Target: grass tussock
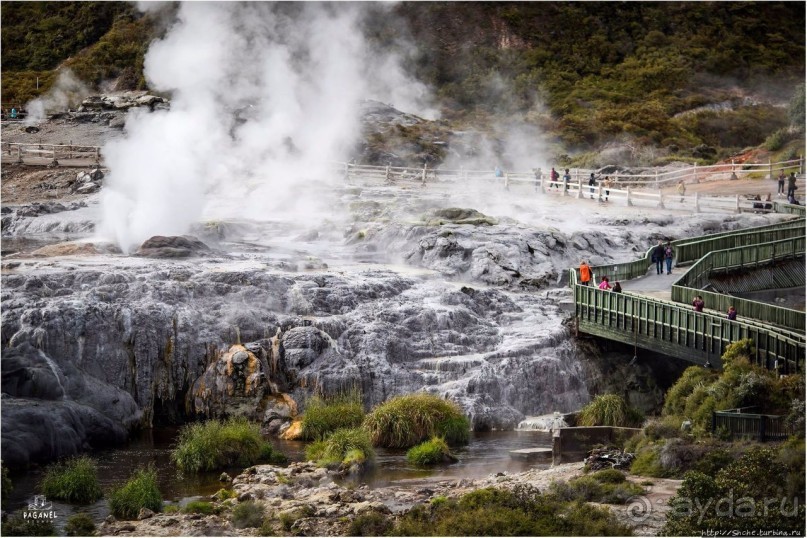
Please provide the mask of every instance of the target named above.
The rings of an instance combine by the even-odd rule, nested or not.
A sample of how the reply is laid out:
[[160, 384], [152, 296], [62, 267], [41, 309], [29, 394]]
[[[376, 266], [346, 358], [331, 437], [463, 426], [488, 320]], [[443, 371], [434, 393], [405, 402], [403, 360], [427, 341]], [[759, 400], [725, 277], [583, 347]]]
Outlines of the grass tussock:
[[584, 407], [578, 415], [577, 422], [579, 426], [604, 426], [627, 427], [636, 427], [640, 426], [643, 420], [641, 413], [629, 406], [624, 399], [617, 395], [613, 394], [606, 394], [596, 396], [593, 401]]
[[96, 530], [96, 526], [92, 518], [89, 514], [81, 512], [73, 515], [68, 518], [65, 528], [66, 536], [92, 536]]
[[369, 435], [366, 430], [359, 428], [341, 429], [331, 433], [323, 440], [313, 442], [306, 447], [306, 458], [316, 462], [322, 466], [330, 467], [358, 465], [362, 465], [371, 461], [375, 455]]
[[263, 505], [253, 501], [245, 501], [235, 506], [232, 511], [231, 517], [231, 521], [234, 527], [238, 529], [251, 528], [259, 528], [263, 524], [265, 511]]
[[361, 425], [365, 415], [360, 391], [352, 390], [344, 393], [329, 397], [314, 396], [307, 404], [302, 421], [302, 438], [306, 440], [321, 440], [330, 433], [340, 429], [348, 429], [355, 428]]
[[467, 444], [469, 439], [470, 424], [456, 403], [427, 393], [418, 393], [393, 398], [379, 405], [370, 412], [365, 419], [363, 425], [369, 432], [374, 445], [395, 448], [409, 448], [436, 436], [441, 437], [450, 445], [460, 445]]
[[97, 469], [92, 459], [84, 456], [69, 459], [65, 462], [49, 465], [41, 485], [42, 492], [46, 497], [56, 500], [63, 500], [71, 503], [82, 504], [89, 504], [101, 498], [103, 494], [97, 479]]
[[178, 444], [172, 453], [172, 459], [181, 470], [188, 472], [194, 472], [220, 469], [232, 466], [249, 466], [260, 462], [273, 463], [281, 463], [286, 461], [285, 456], [274, 450], [261, 436], [259, 426], [242, 418], [232, 418], [225, 421], [215, 420], [185, 426], [180, 432]]
[[157, 483], [156, 471], [152, 468], [137, 470], [131, 478], [122, 486], [113, 490], [109, 497], [110, 510], [114, 516], [120, 519], [135, 519], [141, 508], [147, 508], [155, 512], [160, 512], [162, 508], [162, 498]]
[[205, 501], [191, 501], [186, 505], [182, 508], [182, 512], [188, 514], [197, 514], [210, 515], [216, 513], [216, 510], [212, 503]]
[[452, 455], [446, 442], [441, 438], [435, 437], [408, 450], [406, 455], [409, 462], [416, 465], [424, 466], [442, 463], [455, 462], [456, 458]]

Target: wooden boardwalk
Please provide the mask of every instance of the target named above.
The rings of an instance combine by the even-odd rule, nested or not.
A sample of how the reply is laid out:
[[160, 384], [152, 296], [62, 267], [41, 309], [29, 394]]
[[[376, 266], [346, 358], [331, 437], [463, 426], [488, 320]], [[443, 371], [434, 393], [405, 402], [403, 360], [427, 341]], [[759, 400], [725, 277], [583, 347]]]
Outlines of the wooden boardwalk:
[[[782, 272], [763, 271], [772, 264], [794, 259], [803, 260], [805, 253], [805, 219], [800, 218], [791, 222], [677, 241], [673, 243], [678, 260], [672, 275], [656, 275], [650, 263], [650, 250], [641, 259], [621, 264], [592, 267], [597, 282], [605, 275], [612, 282], [619, 280], [623, 282], [624, 293], [616, 293], [578, 284], [577, 268], [570, 270], [570, 285], [574, 291], [576, 326], [579, 332], [590, 334], [651, 350], [707, 367], [722, 368], [721, 357], [729, 343], [750, 337], [755, 343], [756, 363], [785, 374], [803, 370], [805, 353], [805, 312], [703, 290], [711, 273], [733, 271], [759, 271], [758, 286], [778, 287]], [[695, 312], [690, 303], [694, 295], [701, 295], [706, 303], [705, 312]], [[744, 314], [736, 320], [728, 320], [725, 313], [730, 303]], [[701, 252], [705, 252], [688, 270], [681, 267], [692, 262]], [[714, 250], [720, 247], [739, 244], [743, 246]]]

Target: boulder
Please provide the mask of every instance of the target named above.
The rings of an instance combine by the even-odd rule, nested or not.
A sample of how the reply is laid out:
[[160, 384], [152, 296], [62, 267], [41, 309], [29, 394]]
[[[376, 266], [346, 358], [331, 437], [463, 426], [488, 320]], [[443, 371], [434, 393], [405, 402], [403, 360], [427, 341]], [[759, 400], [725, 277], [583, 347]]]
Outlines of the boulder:
[[183, 236], [154, 236], [143, 243], [138, 249], [134, 255], [138, 256], [152, 258], [183, 258], [210, 254], [211, 250], [209, 247], [194, 237], [185, 235]]

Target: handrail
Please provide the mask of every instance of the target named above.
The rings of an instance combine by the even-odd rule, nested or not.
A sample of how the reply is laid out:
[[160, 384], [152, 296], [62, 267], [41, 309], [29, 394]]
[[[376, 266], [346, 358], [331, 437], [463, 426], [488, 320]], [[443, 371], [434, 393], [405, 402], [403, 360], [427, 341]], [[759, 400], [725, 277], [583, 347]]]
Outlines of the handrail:
[[693, 240], [679, 241], [675, 242], [675, 264], [679, 266], [694, 262], [712, 251], [721, 250], [797, 237], [805, 235], [805, 219], [798, 220], [750, 229], [742, 233], [733, 232], [704, 237]]
[[744, 299], [704, 290], [709, 281], [709, 277], [716, 269], [725, 271], [748, 268], [756, 268], [765, 263], [802, 256], [805, 252], [805, 238], [803, 234], [799, 236], [772, 242], [714, 251], [704, 256], [673, 284], [671, 290], [672, 301], [688, 303], [694, 295], [701, 295], [707, 307], [724, 312], [731, 306], [735, 306], [742, 316], [750, 317], [795, 330], [803, 330], [805, 326], [805, 313], [803, 312], [748, 299]]

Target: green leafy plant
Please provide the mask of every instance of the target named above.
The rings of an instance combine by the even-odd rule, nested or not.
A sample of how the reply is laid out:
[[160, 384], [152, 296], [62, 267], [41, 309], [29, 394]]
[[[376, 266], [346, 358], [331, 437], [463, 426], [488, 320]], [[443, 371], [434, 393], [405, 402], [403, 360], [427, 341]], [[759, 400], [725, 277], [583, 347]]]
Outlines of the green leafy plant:
[[182, 509], [182, 513], [195, 514], [201, 514], [208, 515], [212, 514], [216, 512], [216, 510], [212, 503], [205, 501], [191, 501], [185, 505]]
[[286, 457], [273, 449], [262, 437], [259, 426], [242, 418], [232, 418], [225, 421], [215, 420], [185, 426], [180, 432], [177, 446], [172, 452], [171, 458], [181, 470], [191, 472], [219, 469], [235, 465], [248, 466], [263, 461], [270, 463], [282, 463], [286, 461]]
[[320, 465], [330, 467], [342, 465], [349, 466], [353, 464], [362, 464], [372, 461], [375, 455], [367, 430], [360, 428], [340, 429], [331, 433], [323, 440], [309, 444], [305, 451], [307, 459], [315, 461]]
[[458, 445], [467, 444], [470, 436], [470, 423], [456, 404], [452, 402], [427, 393], [418, 393], [393, 398], [374, 408], [366, 417], [363, 425], [370, 433], [373, 445], [397, 448], [409, 448], [436, 436], [442, 437], [450, 445]]
[[2, 522], [2, 536], [56, 536], [56, 530], [51, 520], [47, 519], [26, 519], [21, 516], [13, 516]]
[[157, 483], [156, 471], [152, 468], [136, 470], [133, 475], [123, 486], [113, 489], [109, 496], [109, 502], [110, 510], [114, 516], [120, 519], [135, 519], [141, 508], [147, 508], [155, 512], [160, 512], [162, 508], [162, 498]]
[[49, 466], [43, 479], [41, 486], [43, 494], [49, 498], [67, 501], [71, 503], [88, 504], [93, 502], [102, 497], [103, 493], [98, 483], [96, 466], [92, 459], [84, 456], [69, 459], [65, 462]]
[[347, 536], [384, 536], [392, 529], [394, 525], [390, 518], [376, 511], [370, 511], [359, 515], [352, 520], [347, 532]]

